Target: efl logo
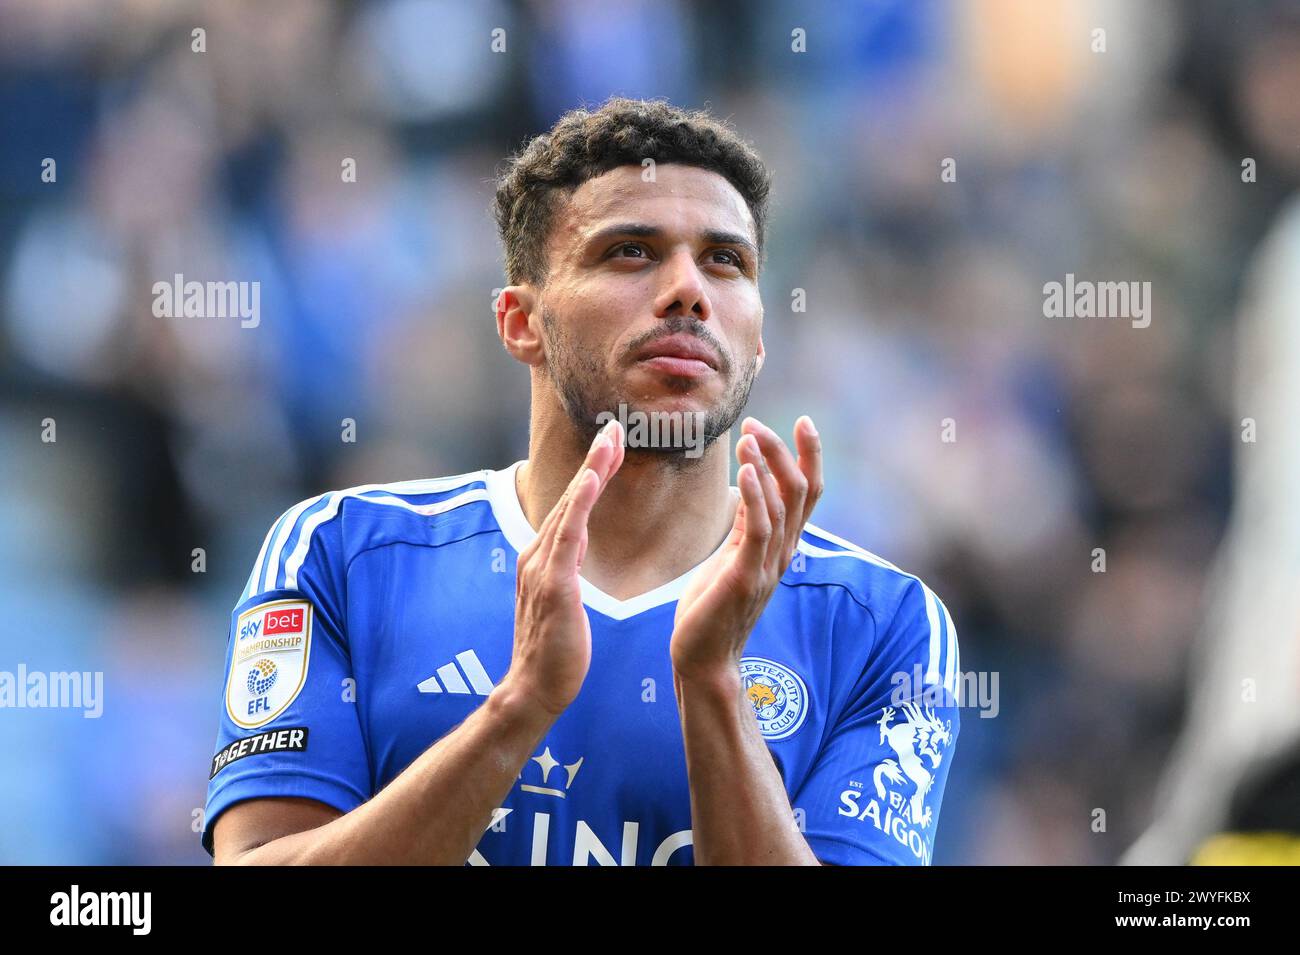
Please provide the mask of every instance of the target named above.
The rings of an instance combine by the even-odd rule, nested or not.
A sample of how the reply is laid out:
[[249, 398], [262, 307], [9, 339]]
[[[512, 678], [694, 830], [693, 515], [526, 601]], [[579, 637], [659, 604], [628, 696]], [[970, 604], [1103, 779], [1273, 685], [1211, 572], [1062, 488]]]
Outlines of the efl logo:
[[304, 614], [302, 608], [292, 608], [290, 609], [268, 611], [264, 618], [264, 634], [268, 636], [273, 635], [298, 633], [302, 631], [304, 623]]
[[261, 623], [260, 634], [231, 648], [226, 688], [226, 714], [236, 726], [245, 729], [260, 727], [276, 718], [290, 706], [305, 684], [310, 649], [313, 611], [311, 604], [305, 600], [278, 599], [263, 603], [244, 611], [236, 621], [237, 632], [257, 634], [257, 624]]

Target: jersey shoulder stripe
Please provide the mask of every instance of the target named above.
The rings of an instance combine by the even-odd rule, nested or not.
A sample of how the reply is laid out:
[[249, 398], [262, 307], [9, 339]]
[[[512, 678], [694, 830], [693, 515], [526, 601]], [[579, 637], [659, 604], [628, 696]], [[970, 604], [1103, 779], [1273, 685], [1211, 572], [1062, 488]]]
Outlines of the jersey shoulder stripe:
[[278, 562], [271, 560], [271, 555], [279, 552], [293, 528], [302, 514], [323, 502], [327, 495], [323, 494], [302, 501], [294, 505], [284, 512], [272, 525], [266, 536], [240, 599], [240, 603], [256, 594], [272, 588], [266, 583], [268, 576]]
[[956, 629], [951, 616], [945, 605], [919, 577], [902, 570], [892, 563], [867, 550], [813, 524], [806, 524], [797, 547], [798, 551], [814, 559], [844, 559], [860, 561], [906, 580], [909, 588], [913, 582], [921, 589], [929, 632], [927, 663], [923, 680], [929, 685], [940, 685], [956, 695], [960, 678], [959, 653]]
[[473, 501], [487, 499], [483, 481], [489, 471], [481, 470], [447, 477], [365, 485], [327, 492], [294, 505], [273, 525], [266, 539], [240, 602], [258, 593], [279, 589], [297, 590], [299, 576], [317, 532], [340, 513], [344, 503], [349, 500], [360, 500], [370, 504], [399, 508], [427, 516], [442, 513]]

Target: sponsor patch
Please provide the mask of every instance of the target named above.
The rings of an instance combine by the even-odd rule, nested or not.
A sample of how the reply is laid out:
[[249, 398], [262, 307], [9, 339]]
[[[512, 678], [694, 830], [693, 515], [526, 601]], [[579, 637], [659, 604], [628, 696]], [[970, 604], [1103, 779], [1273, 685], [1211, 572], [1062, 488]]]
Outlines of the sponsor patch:
[[295, 699], [305, 683], [309, 659], [313, 606], [306, 600], [275, 600], [257, 606], [239, 615], [236, 624], [235, 643], [226, 688], [227, 715], [240, 728], [254, 728], [264, 725], [280, 715]]
[[758, 657], [743, 657], [740, 662], [740, 671], [746, 696], [754, 708], [762, 735], [766, 740], [777, 741], [790, 737], [802, 726], [807, 713], [807, 688], [801, 677], [790, 668], [774, 661]]
[[307, 747], [308, 727], [288, 727], [283, 729], [267, 731], [231, 742], [214, 756], [210, 776], [211, 780], [219, 772], [234, 762], [249, 756], [278, 751], [305, 751]]
[[908, 701], [901, 704], [903, 720], [894, 721], [898, 713], [891, 705], [884, 708], [877, 723], [882, 751], [892, 751], [892, 756], [881, 758], [874, 767], [870, 776], [874, 797], [861, 779], [850, 779], [847, 788], [840, 793], [839, 815], [856, 818], [860, 822], [868, 822], [906, 847], [924, 865], [931, 865], [935, 805], [927, 805], [927, 800], [942, 762], [954, 739], [952, 718], [941, 719], [931, 707]]

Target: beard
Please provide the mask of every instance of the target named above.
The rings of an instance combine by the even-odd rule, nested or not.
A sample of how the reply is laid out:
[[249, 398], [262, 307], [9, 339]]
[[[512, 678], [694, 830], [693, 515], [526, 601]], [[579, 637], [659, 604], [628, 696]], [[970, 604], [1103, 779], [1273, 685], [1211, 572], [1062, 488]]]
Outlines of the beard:
[[[627, 394], [613, 383], [598, 357], [576, 345], [552, 310], [544, 305], [542, 311], [542, 323], [546, 338], [547, 373], [575, 430], [580, 446], [589, 446], [604, 423], [601, 415], [621, 418], [620, 409], [646, 416], [672, 414], [638, 407]], [[671, 334], [687, 333], [707, 343], [719, 357], [718, 373], [731, 382], [731, 386], [715, 406], [696, 416], [703, 451], [729, 431], [743, 412], [756, 375], [757, 357], [753, 357], [740, 375], [732, 375], [734, 364], [727, 353], [698, 320], [677, 316], [631, 343], [628, 350], [633, 353], [648, 343]], [[676, 467], [684, 467], [701, 458], [699, 454], [688, 456], [689, 445], [680, 441], [658, 441], [648, 446], [628, 446], [625, 453], [653, 455]], [[697, 384], [693, 380], [682, 378], [667, 378], [669, 390], [684, 394]], [[688, 432], [684, 427], [670, 431], [680, 439]], [[674, 413], [685, 416], [697, 413], [684, 411]], [[666, 427], [660, 434], [670, 433]]]

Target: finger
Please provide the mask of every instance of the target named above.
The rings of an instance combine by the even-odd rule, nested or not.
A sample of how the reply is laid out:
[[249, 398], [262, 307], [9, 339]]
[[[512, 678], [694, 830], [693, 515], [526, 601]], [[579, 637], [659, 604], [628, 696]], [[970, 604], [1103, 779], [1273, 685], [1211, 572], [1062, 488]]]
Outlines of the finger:
[[745, 507], [742, 495], [736, 505], [731, 526], [721, 545], [722, 549], [730, 551], [739, 545], [744, 536], [745, 518]]
[[778, 518], [782, 516], [782, 509], [779, 490], [768, 468], [756, 438], [751, 434], [745, 434], [738, 443], [737, 452], [738, 458], [742, 463], [750, 463], [755, 467], [763, 494], [763, 506], [767, 510], [769, 520], [773, 527], [775, 536], [780, 524]]
[[769, 516], [765, 504], [757, 467], [751, 462], [745, 462], [738, 471], [738, 481], [745, 510], [745, 529], [737, 554], [737, 564], [747, 580], [756, 580], [761, 575], [767, 555], [768, 546], [772, 534]]
[[576, 571], [586, 550], [587, 522], [592, 508], [602, 489], [601, 481], [597, 472], [590, 468], [584, 468], [577, 478], [577, 484], [570, 497], [568, 506], [555, 526], [552, 534], [553, 542], [547, 558], [546, 572], [568, 574]]
[[610, 444], [612, 452], [602, 467], [595, 468], [600, 476], [602, 489], [607, 482], [619, 469], [624, 459], [625, 449], [625, 433], [620, 422], [612, 418], [605, 427], [604, 432], [606, 438]]
[[616, 451], [607, 472], [602, 477], [602, 485], [620, 469], [624, 459], [626, 443], [626, 434], [621, 424], [615, 419], [611, 419], [607, 436]]
[[[587, 523], [592, 508], [623, 459], [621, 424], [612, 418], [597, 435], [589, 452], [587, 462], [571, 484], [564, 507], [560, 509], [547, 533], [549, 540], [544, 557], [544, 566], [557, 568], [562, 573], [575, 572], [585, 555], [587, 543]], [[595, 474], [594, 481], [588, 474]]]
[[802, 526], [809, 520], [816, 505], [824, 491], [823, 458], [821, 439], [811, 418], [805, 414], [795, 423], [795, 437], [798, 454], [798, 465], [807, 482], [808, 491], [805, 499]]
[[529, 546], [531, 555], [539, 565], [544, 565], [553, 543], [554, 529], [568, 506], [579, 479], [588, 468], [588, 464], [597, 450], [600, 440], [599, 435], [594, 442], [582, 467], [579, 468], [564, 491], [542, 521], [536, 536]]
[[583, 463], [564, 492], [543, 521], [535, 541], [536, 546], [535, 557], [544, 566], [549, 559], [555, 533], [571, 504], [573, 496], [580, 483], [586, 480], [586, 471], [596, 472], [599, 487], [603, 488], [605, 480], [613, 473], [612, 463], [617, 459], [621, 462], [621, 451], [610, 438], [611, 434], [621, 435], [620, 426], [616, 420], [611, 420], [597, 434]]
[[784, 505], [786, 518], [778, 540], [781, 544], [781, 555], [792, 554], [803, 528], [808, 483], [790, 451], [775, 431], [755, 419], [750, 418], [744, 423], [752, 425], [749, 432], [757, 440], [766, 462], [780, 489], [780, 496]]
[[746, 507], [744, 502], [743, 495], [739, 495], [734, 514], [732, 525], [727, 537], [726, 542], [728, 546], [736, 544], [743, 538], [745, 523], [745, 515]]
[[768, 469], [756, 438], [751, 434], [745, 434], [738, 443], [738, 455], [743, 462], [750, 463], [755, 469], [763, 495], [762, 505], [766, 512], [771, 532], [766, 563], [769, 567], [784, 553], [785, 506], [775, 479]]

